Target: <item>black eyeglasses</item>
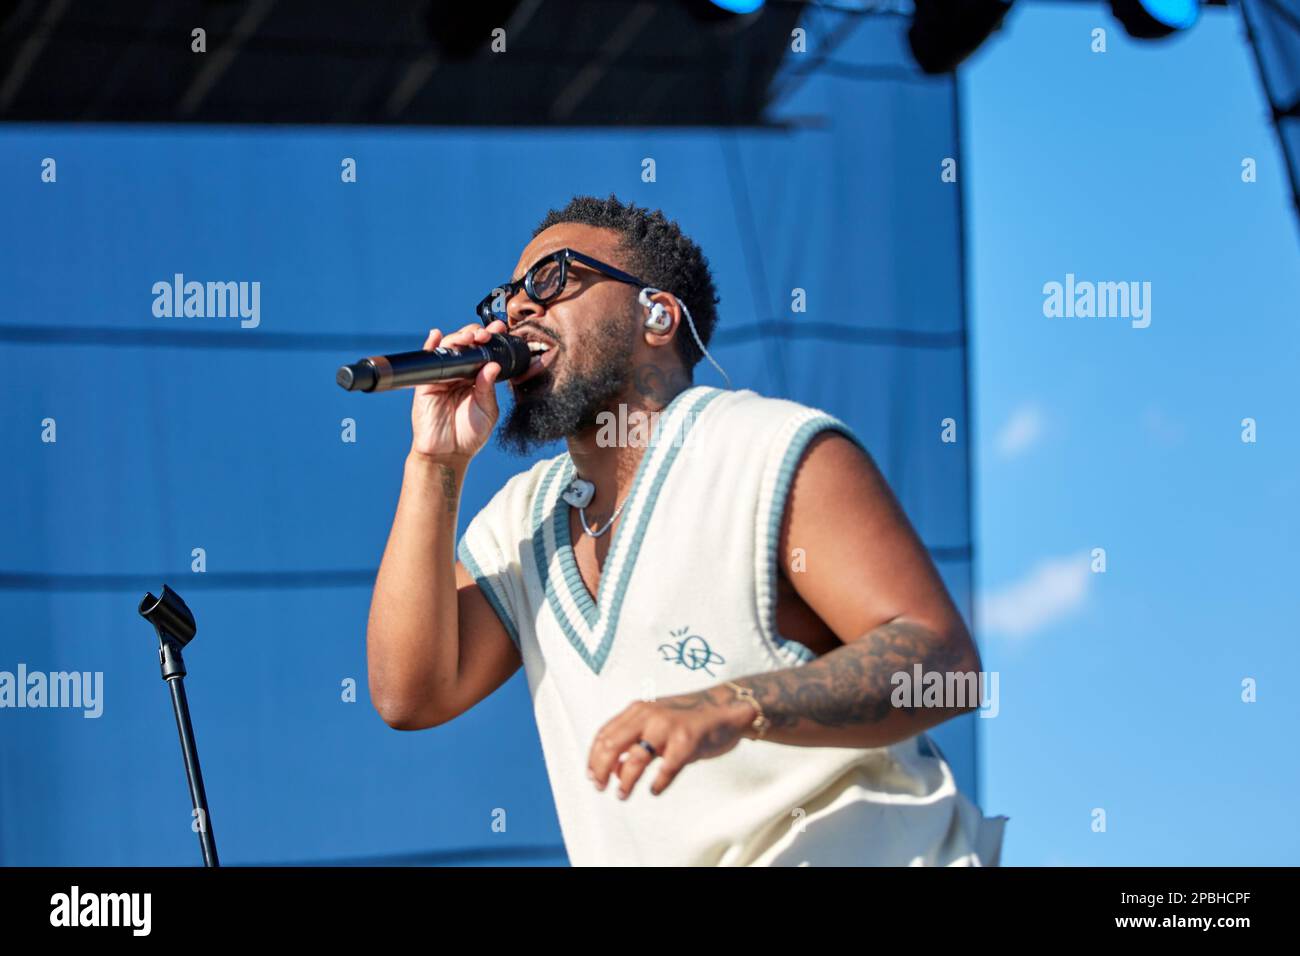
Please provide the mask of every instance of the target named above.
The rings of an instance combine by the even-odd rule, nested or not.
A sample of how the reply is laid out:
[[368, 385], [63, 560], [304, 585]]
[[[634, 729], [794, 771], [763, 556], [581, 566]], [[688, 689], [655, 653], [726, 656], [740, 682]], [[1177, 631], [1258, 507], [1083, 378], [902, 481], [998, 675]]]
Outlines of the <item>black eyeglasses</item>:
[[643, 288], [650, 284], [616, 268], [572, 249], [564, 248], [547, 255], [529, 268], [521, 280], [513, 280], [495, 288], [479, 302], [475, 312], [485, 326], [498, 319], [508, 326], [507, 303], [522, 287], [533, 302], [543, 305], [553, 300], [563, 292], [567, 281], [570, 262], [577, 262], [592, 268], [613, 279]]

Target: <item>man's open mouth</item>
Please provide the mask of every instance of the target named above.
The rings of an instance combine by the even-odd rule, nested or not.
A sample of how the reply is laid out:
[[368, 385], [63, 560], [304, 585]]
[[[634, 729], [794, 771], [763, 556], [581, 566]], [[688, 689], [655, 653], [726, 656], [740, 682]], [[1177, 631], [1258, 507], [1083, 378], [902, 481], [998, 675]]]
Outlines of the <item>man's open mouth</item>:
[[535, 340], [528, 340], [527, 344], [532, 356], [529, 367], [523, 374], [517, 376], [510, 380], [514, 386], [537, 376], [554, 364], [558, 354], [558, 350], [547, 343]]

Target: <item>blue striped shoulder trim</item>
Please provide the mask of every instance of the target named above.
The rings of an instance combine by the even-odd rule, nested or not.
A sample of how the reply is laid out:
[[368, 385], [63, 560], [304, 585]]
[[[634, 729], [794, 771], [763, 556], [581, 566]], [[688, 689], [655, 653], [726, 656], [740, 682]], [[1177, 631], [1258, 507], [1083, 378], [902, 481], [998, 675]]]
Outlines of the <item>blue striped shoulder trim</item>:
[[513, 620], [506, 607], [496, 579], [485, 574], [470, 550], [463, 536], [457, 550], [458, 558], [469, 573], [500, 620], [505, 630], [517, 649], [521, 649], [519, 633]]
[[779, 572], [779, 558], [777, 554], [781, 527], [794, 476], [808, 446], [817, 435], [829, 431], [842, 434], [865, 452], [865, 446], [845, 423], [835, 417], [822, 413], [800, 425], [786, 446], [779, 468], [768, 517], [767, 544], [769, 575], [769, 592], [773, 597], [770, 611], [769, 632], [781, 649], [802, 662], [809, 661], [817, 657], [809, 648], [800, 642], [782, 637], [777, 630], [775, 618], [777, 586], [776, 579]]

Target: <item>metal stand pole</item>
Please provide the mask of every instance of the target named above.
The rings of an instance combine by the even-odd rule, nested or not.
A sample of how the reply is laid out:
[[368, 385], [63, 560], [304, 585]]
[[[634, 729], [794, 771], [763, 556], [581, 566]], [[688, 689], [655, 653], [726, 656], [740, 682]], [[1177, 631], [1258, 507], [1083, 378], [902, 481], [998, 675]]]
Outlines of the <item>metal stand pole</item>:
[[198, 825], [198, 831], [205, 867], [219, 867], [219, 862], [183, 680], [187, 675], [181, 651], [197, 631], [193, 616], [179, 595], [164, 584], [162, 598], [156, 598], [148, 592], [140, 604], [139, 613], [155, 627], [159, 640], [159, 658], [162, 679], [169, 685], [191, 799]]

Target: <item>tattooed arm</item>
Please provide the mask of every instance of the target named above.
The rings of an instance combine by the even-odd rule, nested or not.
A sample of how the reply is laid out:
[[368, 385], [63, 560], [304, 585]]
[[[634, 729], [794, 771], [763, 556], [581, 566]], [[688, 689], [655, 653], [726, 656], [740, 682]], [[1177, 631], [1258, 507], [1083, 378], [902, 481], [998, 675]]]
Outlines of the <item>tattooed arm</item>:
[[[943, 637], [924, 626], [901, 620], [885, 624], [805, 665], [740, 679], [734, 683], [751, 689], [770, 725], [762, 739], [795, 745], [875, 747], [899, 742], [978, 705], [977, 660], [960, 650], [958, 641]], [[913, 706], [923, 693], [924, 685], [918, 685], [914, 699], [915, 666], [919, 664], [922, 672], [943, 674], [945, 688], [950, 680], [962, 680], [964, 707], [955, 699], [942, 699], [943, 706]], [[714, 697], [734, 701], [735, 692], [726, 687]], [[747, 725], [743, 736], [758, 737]], [[752, 721], [754, 708], [744, 705]], [[894, 677], [906, 674], [906, 681]]]

